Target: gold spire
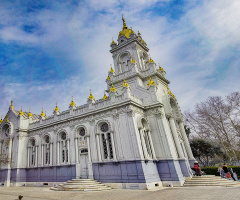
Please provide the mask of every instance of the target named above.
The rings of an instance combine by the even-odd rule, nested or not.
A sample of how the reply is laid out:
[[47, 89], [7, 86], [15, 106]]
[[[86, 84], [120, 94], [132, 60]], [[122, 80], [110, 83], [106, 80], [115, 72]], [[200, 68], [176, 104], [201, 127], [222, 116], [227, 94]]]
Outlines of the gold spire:
[[126, 37], [126, 38], [130, 38], [129, 37], [131, 33], [136, 33], [131, 29], [129, 29], [126, 25], [125, 19], [122, 17], [123, 23], [123, 30], [119, 32], [119, 34], [118, 38], [122, 35]]
[[138, 36], [141, 36], [141, 34], [138, 30]]
[[56, 112], [60, 111], [61, 110], [57, 107], [57, 103], [56, 101], [56, 106], [54, 110]]
[[111, 68], [109, 72], [113, 72], [114, 74], [114, 71], [112, 67], [112, 66], [111, 64]]
[[108, 74], [108, 76], [106, 80], [111, 80], [110, 76]]
[[44, 117], [43, 107], [42, 106], [42, 111], [40, 115], [42, 117]]
[[122, 14], [123, 27], [123, 29], [127, 29], [128, 27], [127, 28], [125, 20]]
[[108, 98], [105, 93], [104, 91], [104, 95], [102, 99], [103, 100], [107, 100]]
[[88, 98], [89, 99], [91, 100], [95, 99], [92, 94], [91, 92], [91, 88], [90, 90], [90, 94]]
[[46, 111], [45, 112], [45, 116], [44, 114], [45, 120], [47, 118]]
[[124, 77], [124, 82], [122, 86], [123, 87], [129, 87], [129, 85], [126, 81]]
[[155, 86], [156, 85], [154, 81], [151, 79], [150, 74], [149, 77], [149, 81], [147, 85], [149, 88], [150, 86], [151, 85]]
[[19, 116], [22, 116], [24, 114], [22, 110], [22, 106], [21, 105], [21, 109], [19, 113]]
[[1, 116], [0, 125], [3, 121], [2, 117]]
[[112, 44], [116, 44], [116, 43], [113, 39], [112, 37]]
[[72, 106], [72, 107], [76, 105], [73, 100], [73, 95], [72, 98], [72, 102], [71, 100], [70, 106]]
[[136, 62], [131, 55], [131, 60], [130, 65], [132, 63], [136, 63]]
[[167, 88], [168, 94], [169, 94], [175, 99], [176, 99], [175, 95], [171, 92], [167, 84]]
[[159, 70], [158, 68], [159, 71], [164, 71], [164, 70], [160, 65], [158, 62], [159, 66]]
[[12, 99], [11, 102], [11, 107], [14, 111], [13, 101]]
[[9, 122], [8, 115], [7, 113], [6, 117], [6, 121]]
[[112, 91], [112, 92], [116, 92], [116, 88], [114, 88], [113, 83], [109, 91], [109, 92]]
[[154, 62], [150, 56], [150, 58], [148, 62], [148, 63], [152, 62], [150, 63], [154, 63]]
[[34, 116], [32, 114], [29, 107], [29, 111], [28, 116], [29, 118]]

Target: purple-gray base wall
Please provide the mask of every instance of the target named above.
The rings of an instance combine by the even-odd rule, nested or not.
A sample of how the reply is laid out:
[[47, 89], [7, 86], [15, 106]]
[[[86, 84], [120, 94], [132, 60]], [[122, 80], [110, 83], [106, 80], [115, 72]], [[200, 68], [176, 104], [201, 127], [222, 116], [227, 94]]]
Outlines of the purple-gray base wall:
[[[71, 179], [76, 178], [76, 166], [74, 165], [70, 165], [66, 166], [58, 166], [46, 167], [30, 168], [12, 169], [11, 172], [11, 182], [63, 182]], [[0, 181], [3, 182], [7, 179], [7, 170], [0, 170]]]
[[123, 161], [119, 162], [111, 162], [97, 163], [93, 163], [93, 173], [94, 179], [104, 183], [144, 183], [146, 182], [141, 161]]
[[185, 177], [183, 176], [181, 168], [178, 160], [159, 160], [157, 163], [157, 167], [158, 171], [161, 181], [184, 181], [185, 179]]

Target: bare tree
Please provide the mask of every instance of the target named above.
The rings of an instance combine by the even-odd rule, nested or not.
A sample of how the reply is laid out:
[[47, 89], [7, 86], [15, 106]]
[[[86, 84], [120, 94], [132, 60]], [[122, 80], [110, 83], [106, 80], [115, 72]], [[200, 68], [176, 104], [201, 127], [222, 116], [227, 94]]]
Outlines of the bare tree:
[[225, 100], [219, 96], [213, 97], [209, 97], [205, 102], [201, 102], [196, 105], [194, 111], [192, 112], [189, 111], [184, 113], [184, 117], [187, 125], [189, 126], [193, 133], [194, 133], [203, 139], [209, 140], [213, 140], [213, 141], [217, 139], [223, 148], [227, 157], [231, 160], [238, 160], [236, 153], [237, 146], [239, 142], [240, 134], [240, 92], [234, 92], [227, 96]]

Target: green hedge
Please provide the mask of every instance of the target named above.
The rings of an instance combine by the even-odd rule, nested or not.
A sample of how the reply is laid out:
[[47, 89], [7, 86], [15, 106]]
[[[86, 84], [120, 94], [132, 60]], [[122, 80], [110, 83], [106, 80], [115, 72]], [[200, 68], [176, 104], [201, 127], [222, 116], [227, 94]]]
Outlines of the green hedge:
[[[203, 171], [208, 175], [213, 175], [220, 176], [220, 173], [218, 171], [218, 167], [202, 167], [201, 170]], [[233, 170], [238, 176], [240, 179], [240, 166], [228, 166], [229, 170], [231, 167]]]

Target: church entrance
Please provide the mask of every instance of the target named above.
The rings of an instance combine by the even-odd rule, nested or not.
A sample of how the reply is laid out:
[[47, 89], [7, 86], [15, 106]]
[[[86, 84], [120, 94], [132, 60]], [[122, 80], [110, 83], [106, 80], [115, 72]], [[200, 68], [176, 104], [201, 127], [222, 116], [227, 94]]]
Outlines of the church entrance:
[[80, 152], [80, 178], [85, 179], [89, 178], [88, 177], [88, 149], [81, 149]]

